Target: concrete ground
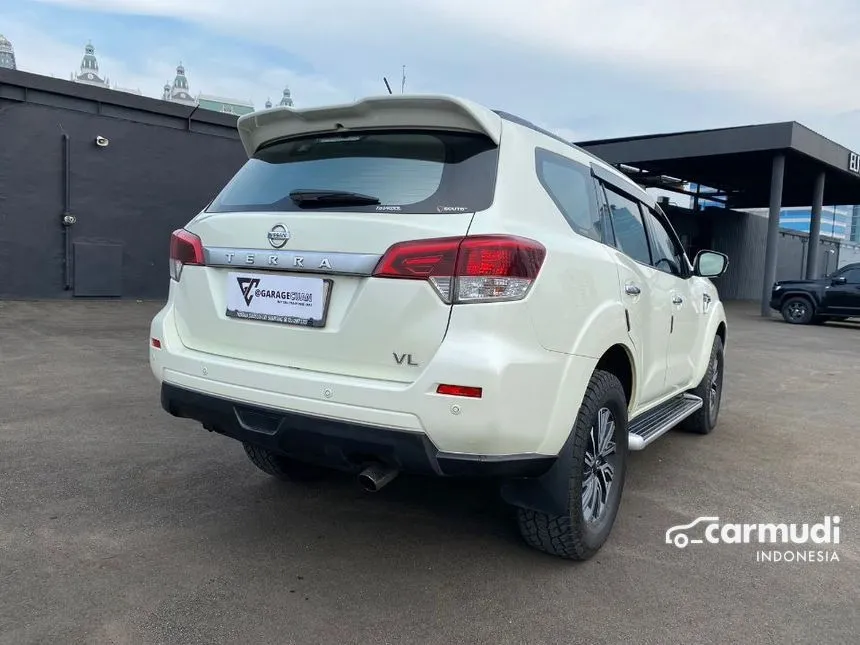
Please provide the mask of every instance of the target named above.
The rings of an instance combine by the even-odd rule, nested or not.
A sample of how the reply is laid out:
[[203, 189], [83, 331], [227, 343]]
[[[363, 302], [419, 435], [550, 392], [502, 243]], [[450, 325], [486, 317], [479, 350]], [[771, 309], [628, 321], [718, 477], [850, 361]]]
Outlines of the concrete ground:
[[[163, 414], [147, 360], [147, 323], [159, 306], [149, 302], [0, 303], [0, 642], [5, 643], [431, 643], [656, 643], [856, 643], [860, 629], [860, 360], [860, 325], [798, 327], [757, 318], [755, 307], [731, 306], [725, 399], [719, 429], [707, 437], [671, 433], [632, 459], [620, 514], [608, 543], [595, 559], [585, 563], [567, 563], [528, 549], [519, 540], [509, 512], [489, 486], [399, 478], [378, 495], [367, 495], [342, 476], [314, 485], [288, 485], [271, 480], [251, 466], [239, 444]], [[841, 515], [838, 563], [756, 563], [755, 546], [702, 544], [680, 550], [663, 542], [666, 529], [707, 514], [732, 522], [817, 522], [825, 515]]]

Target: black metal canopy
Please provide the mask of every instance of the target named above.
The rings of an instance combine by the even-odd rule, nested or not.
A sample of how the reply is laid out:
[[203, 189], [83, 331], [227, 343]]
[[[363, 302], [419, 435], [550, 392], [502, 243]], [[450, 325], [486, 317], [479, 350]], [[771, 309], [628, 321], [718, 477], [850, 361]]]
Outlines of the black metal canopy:
[[815, 179], [823, 170], [826, 174], [824, 203], [828, 205], [860, 205], [860, 157], [855, 153], [796, 122], [768, 124], [589, 141], [577, 143], [579, 147], [612, 164], [620, 167], [636, 181], [644, 185], [670, 187], [665, 180], [666, 176], [720, 190], [729, 208], [755, 208], [768, 206], [774, 156], [785, 154], [785, 178], [782, 200], [782, 207], [808, 206], [812, 203]]

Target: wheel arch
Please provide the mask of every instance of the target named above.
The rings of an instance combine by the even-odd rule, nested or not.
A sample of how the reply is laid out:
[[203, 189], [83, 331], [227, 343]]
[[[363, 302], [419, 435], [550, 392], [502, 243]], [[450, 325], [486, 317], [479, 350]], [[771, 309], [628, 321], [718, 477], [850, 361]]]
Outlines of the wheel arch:
[[622, 385], [629, 410], [635, 397], [636, 379], [635, 363], [631, 350], [622, 343], [616, 343], [603, 352], [597, 363], [596, 370], [602, 370], [610, 373], [617, 377]]
[[782, 294], [779, 301], [780, 311], [788, 299], [791, 298], [799, 297], [809, 301], [815, 311], [819, 305], [818, 300], [814, 295], [806, 291], [796, 290], [789, 290]]
[[[582, 370], [581, 392], [569, 400], [577, 402], [572, 414], [570, 408], [565, 407], [568, 423], [564, 442], [557, 454], [555, 462], [545, 473], [535, 477], [517, 478], [505, 480], [501, 488], [502, 499], [514, 506], [555, 515], [565, 514], [568, 510], [570, 502], [569, 475], [574, 458], [575, 427], [583, 401], [583, 396], [597, 371], [604, 370], [618, 377], [626, 396], [633, 397], [636, 379], [632, 352], [628, 346], [619, 342], [608, 347], [601, 355], [600, 359], [591, 359], [591, 369]], [[579, 363], [579, 367], [584, 367], [584, 363]]]
[[724, 308], [721, 301], [714, 309], [710, 319], [707, 323], [704, 330], [703, 335], [699, 337], [701, 340], [701, 345], [698, 349], [697, 359], [695, 363], [696, 369], [689, 387], [695, 387], [701, 380], [707, 372], [713, 346], [714, 338], [719, 337], [724, 350], [727, 342], [727, 319]]

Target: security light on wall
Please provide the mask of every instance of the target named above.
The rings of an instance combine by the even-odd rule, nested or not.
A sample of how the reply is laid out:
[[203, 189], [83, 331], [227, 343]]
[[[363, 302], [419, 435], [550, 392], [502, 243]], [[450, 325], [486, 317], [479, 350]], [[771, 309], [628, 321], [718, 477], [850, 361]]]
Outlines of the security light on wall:
[[100, 135], [99, 135], [95, 137], [95, 142], [98, 147], [107, 147], [109, 144], [109, 139]]

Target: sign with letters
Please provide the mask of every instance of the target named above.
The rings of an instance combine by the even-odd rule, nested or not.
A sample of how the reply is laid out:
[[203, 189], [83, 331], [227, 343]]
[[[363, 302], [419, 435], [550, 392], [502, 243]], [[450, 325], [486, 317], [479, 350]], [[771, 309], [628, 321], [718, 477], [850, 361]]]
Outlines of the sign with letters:
[[860, 174], [860, 157], [857, 153], [851, 152], [849, 156], [849, 170], [855, 173]]

